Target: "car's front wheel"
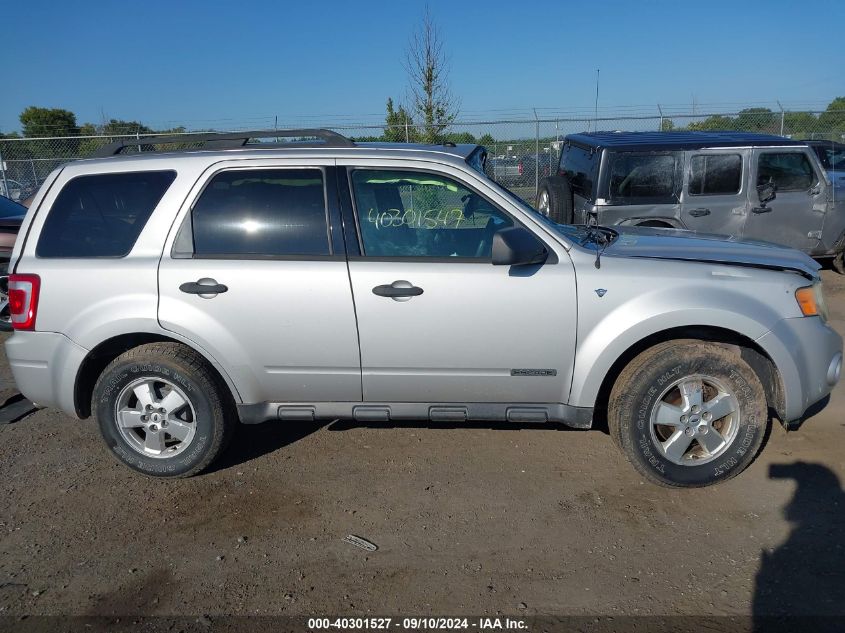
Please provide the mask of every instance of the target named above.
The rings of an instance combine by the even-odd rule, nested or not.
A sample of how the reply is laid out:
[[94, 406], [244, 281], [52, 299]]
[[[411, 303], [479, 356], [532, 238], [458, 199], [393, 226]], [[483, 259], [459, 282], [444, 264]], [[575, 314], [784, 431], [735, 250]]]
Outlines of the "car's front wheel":
[[762, 383], [752, 368], [741, 358], [738, 348], [696, 340], [685, 340], [662, 343], [638, 355], [620, 374], [611, 392], [608, 410], [608, 423], [611, 435], [637, 470], [651, 481], [665, 486], [696, 487], [710, 485], [737, 475], [753, 461], [762, 446], [769, 424], [767, 403]]
[[201, 357], [185, 346], [174, 343], [153, 343], [134, 348], [117, 357], [102, 373], [94, 388], [92, 408], [96, 415], [101, 433], [111, 453], [122, 463], [145, 474], [158, 477], [184, 477], [196, 474], [208, 467], [223, 451], [235, 428], [236, 421], [223, 384]]

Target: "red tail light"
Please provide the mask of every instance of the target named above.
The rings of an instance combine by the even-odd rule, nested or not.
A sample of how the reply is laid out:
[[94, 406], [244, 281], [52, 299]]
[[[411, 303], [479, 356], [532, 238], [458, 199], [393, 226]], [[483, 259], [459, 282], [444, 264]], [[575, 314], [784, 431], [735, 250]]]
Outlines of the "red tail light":
[[518, 164], [518, 173], [519, 175], [523, 175], [524, 173], [524, 167], [522, 162], [520, 161]]
[[40, 276], [31, 274], [11, 274], [8, 279], [8, 294], [12, 325], [15, 330], [34, 330], [37, 312], [40, 288]]

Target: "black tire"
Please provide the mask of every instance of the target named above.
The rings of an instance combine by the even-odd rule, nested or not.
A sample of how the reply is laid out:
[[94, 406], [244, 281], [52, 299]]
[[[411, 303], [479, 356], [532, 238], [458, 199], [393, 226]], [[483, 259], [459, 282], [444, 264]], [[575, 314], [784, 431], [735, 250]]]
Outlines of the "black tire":
[[0, 263], [0, 332], [9, 332], [13, 330], [11, 319], [10, 309], [8, 301], [8, 261]]
[[[711, 485], [734, 477], [750, 465], [759, 452], [768, 433], [769, 418], [765, 392], [758, 376], [741, 357], [737, 348], [695, 340], [679, 340], [660, 344], [640, 354], [621, 372], [611, 392], [608, 409], [608, 425], [611, 436], [638, 472], [652, 482], [668, 487], [699, 487]], [[697, 414], [680, 392], [681, 387], [672, 386], [681, 381], [693, 396], [698, 377], [702, 377], [699, 399], [703, 401]], [[733, 406], [733, 411], [716, 420], [706, 421], [708, 405], [717, 413]], [[688, 442], [687, 450], [673, 459], [668, 456], [673, 438], [678, 438], [673, 448], [683, 447]], [[676, 409], [686, 415], [669, 425], [660, 425], [660, 420], [668, 419]], [[721, 385], [717, 392], [727, 394], [734, 399], [712, 398], [717, 391], [716, 383]], [[711, 452], [706, 451], [705, 443], [719, 444], [723, 444]], [[725, 404], [719, 409], [714, 403], [724, 399]], [[657, 411], [670, 413], [659, 417]]]
[[[237, 423], [232, 399], [226, 387], [201, 356], [189, 348], [177, 343], [151, 343], [134, 348], [120, 355], [105, 368], [94, 387], [92, 405], [102, 436], [112, 455], [120, 462], [139, 472], [150, 476], [171, 478], [192, 476], [206, 469], [224, 450], [230, 441]], [[120, 430], [118, 422], [118, 401], [127, 397], [133, 402], [132, 385], [142, 386], [149, 383], [153, 396], [174, 391], [188, 403], [179, 407], [179, 421], [163, 414], [155, 418], [159, 428], [141, 426]], [[149, 427], [161, 434], [161, 453], [179, 450], [171, 456], [151, 456], [145, 449]], [[166, 431], [174, 429], [174, 422], [191, 434], [185, 445]], [[134, 397], [135, 405], [124, 407], [125, 413], [140, 414], [145, 410], [139, 398]], [[164, 396], [152, 406], [165, 403]], [[146, 424], [151, 424], [152, 415], [148, 414]], [[161, 409], [151, 409], [154, 415]]]
[[568, 182], [565, 178], [558, 176], [553, 176], [543, 180], [539, 185], [537, 201], [539, 208], [544, 192], [548, 199], [548, 217], [556, 222], [564, 224], [572, 224], [574, 219], [573, 195]]
[[831, 263], [833, 268], [838, 274], [845, 275], [845, 251], [839, 251], [833, 258]]

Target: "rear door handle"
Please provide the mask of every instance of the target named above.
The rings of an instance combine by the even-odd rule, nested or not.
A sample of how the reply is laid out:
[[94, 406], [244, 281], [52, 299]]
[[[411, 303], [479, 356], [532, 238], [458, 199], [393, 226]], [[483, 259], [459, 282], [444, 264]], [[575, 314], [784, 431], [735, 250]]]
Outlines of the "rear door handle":
[[707, 208], [696, 208], [689, 211], [689, 214], [694, 217], [700, 217], [705, 216], [710, 214], [710, 210]]
[[379, 296], [391, 298], [398, 301], [407, 301], [412, 297], [422, 295], [423, 289], [415, 286], [409, 282], [404, 280], [398, 280], [388, 285], [380, 285], [373, 288], [372, 292]]
[[195, 282], [185, 282], [179, 286], [180, 291], [190, 294], [196, 294], [203, 298], [211, 298], [217, 295], [228, 291], [228, 287], [223, 284], [219, 284], [216, 280], [209, 278], [202, 278]]
[[754, 213], [757, 214], [769, 213], [773, 210], [769, 207], [755, 207], [750, 210]]

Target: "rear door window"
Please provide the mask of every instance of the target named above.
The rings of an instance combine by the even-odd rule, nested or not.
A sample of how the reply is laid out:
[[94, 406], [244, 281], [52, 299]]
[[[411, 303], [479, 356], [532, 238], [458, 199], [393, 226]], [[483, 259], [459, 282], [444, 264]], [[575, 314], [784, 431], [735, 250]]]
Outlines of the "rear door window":
[[616, 203], [638, 204], [643, 203], [672, 203], [677, 201], [681, 169], [679, 169], [680, 154], [644, 154], [621, 152], [614, 152], [610, 154], [609, 179], [609, 198]]
[[700, 154], [692, 156], [690, 161], [689, 194], [694, 196], [703, 195], [727, 195], [739, 193], [741, 187], [742, 165], [742, 157], [738, 154]]
[[193, 252], [196, 257], [260, 257], [325, 256], [330, 254], [329, 237], [323, 174], [322, 169], [264, 169], [223, 171], [214, 176], [197, 201], [192, 212]]
[[176, 176], [174, 171], [146, 171], [90, 175], [73, 178], [62, 189], [52, 207], [42, 229], [36, 249], [36, 256], [50, 258], [124, 257], [130, 252], [147, 221]]

